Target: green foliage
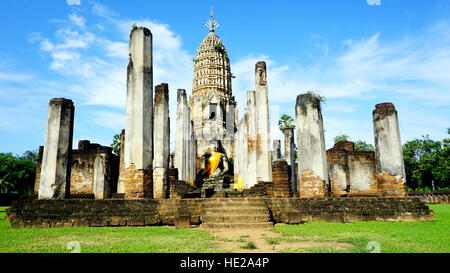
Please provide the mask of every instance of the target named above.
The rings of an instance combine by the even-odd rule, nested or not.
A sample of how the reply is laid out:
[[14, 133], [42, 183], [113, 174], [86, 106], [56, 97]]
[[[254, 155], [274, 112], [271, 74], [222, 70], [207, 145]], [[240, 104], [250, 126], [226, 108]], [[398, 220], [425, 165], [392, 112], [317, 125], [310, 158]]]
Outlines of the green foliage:
[[113, 143], [110, 145], [113, 150], [113, 151], [116, 155], [120, 155], [121, 147], [121, 134], [115, 134], [113, 138]]
[[136, 23], [134, 23], [133, 22], [132, 27], [133, 30], [138, 28]]
[[199, 61], [199, 60], [195, 58], [193, 58], [192, 60], [196, 65]]
[[248, 242], [244, 245], [240, 247], [243, 249], [257, 249], [257, 247], [255, 243], [251, 241]]
[[337, 143], [341, 141], [349, 141], [349, 136], [344, 134], [340, 135], [339, 135], [334, 138], [334, 143]]
[[404, 144], [403, 147], [403, 155], [404, 159], [407, 185], [410, 188], [414, 190], [421, 188], [427, 189], [433, 189], [433, 181], [435, 190], [449, 187], [450, 177], [450, 138], [443, 139], [442, 141], [435, 141], [430, 139], [428, 135], [426, 136], [422, 136], [422, 139], [415, 139]]
[[314, 103], [319, 102], [323, 104], [327, 103], [326, 102], [326, 100], [325, 96], [320, 95], [320, 93], [319, 91], [315, 91], [309, 90], [311, 91], [307, 91], [306, 94], [310, 95], [310, 98], [314, 100], [317, 100], [315, 101], [311, 101]]
[[288, 128], [295, 128], [294, 122], [295, 122], [293, 118], [290, 116], [286, 114], [283, 114], [280, 119], [278, 123], [279, 127], [280, 130], [283, 131]]
[[224, 53], [224, 47], [222, 43], [218, 43], [214, 45], [214, 49], [218, 52], [222, 54]]
[[[354, 149], [357, 151], [373, 151], [375, 150], [373, 145], [371, 144], [369, 144], [362, 140], [359, 140], [354, 143]], [[343, 135], [339, 135], [334, 138], [334, 143], [337, 143], [341, 141], [350, 141], [350, 137], [347, 135], [345, 134], [341, 134]]]
[[354, 147], [356, 151], [375, 151], [374, 146], [371, 144], [366, 143], [365, 141], [359, 140], [358, 141], [354, 143]]
[[37, 155], [37, 151], [27, 151], [21, 156], [15, 156], [10, 153], [0, 153], [0, 193], [8, 193], [31, 194], [33, 191], [35, 179], [35, 175]]

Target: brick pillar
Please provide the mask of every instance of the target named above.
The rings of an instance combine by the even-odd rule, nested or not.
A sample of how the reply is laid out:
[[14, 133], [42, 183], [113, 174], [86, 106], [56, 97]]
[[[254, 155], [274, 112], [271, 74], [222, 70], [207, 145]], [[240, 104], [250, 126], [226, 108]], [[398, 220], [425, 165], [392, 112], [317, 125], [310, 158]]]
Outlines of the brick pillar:
[[273, 182], [272, 197], [279, 198], [288, 198], [292, 196], [291, 185], [290, 186], [289, 176], [289, 172], [290, 168], [285, 160], [276, 160], [273, 164]]
[[298, 187], [300, 198], [319, 197], [323, 197], [327, 195], [328, 173], [328, 167], [326, 155], [325, 145], [323, 124], [320, 101], [315, 95], [308, 93], [298, 95], [296, 105], [296, 121], [298, 152]]
[[154, 150], [153, 173], [153, 192], [154, 198], [168, 198], [169, 182], [169, 178], [170, 144], [170, 131], [169, 108], [169, 90], [167, 84], [162, 84], [155, 87], [154, 113]]
[[258, 172], [257, 177], [263, 181], [272, 181], [272, 167], [271, 152], [270, 129], [269, 118], [268, 95], [267, 78], [266, 63], [262, 61], [255, 64], [255, 92], [257, 128], [257, 138], [256, 142], [257, 154], [257, 164]]
[[384, 196], [405, 196], [405, 182], [405, 172], [400, 134], [399, 129], [397, 111], [392, 103], [382, 103], [376, 105], [373, 115], [375, 146], [375, 160], [379, 191]]
[[130, 36], [130, 44], [129, 48], [130, 52], [129, 63], [127, 71], [127, 91], [126, 114], [124, 168], [124, 183], [125, 199], [134, 199], [153, 196], [152, 191], [152, 172], [153, 150], [153, 96], [152, 37], [151, 31], [143, 27], [132, 29]]
[[39, 199], [64, 199], [69, 196], [70, 186], [71, 158], [73, 133], [74, 111], [74, 106], [71, 100], [60, 98], [55, 98], [50, 101], [49, 105], [47, 125], [44, 150], [43, 154], [38, 196]]

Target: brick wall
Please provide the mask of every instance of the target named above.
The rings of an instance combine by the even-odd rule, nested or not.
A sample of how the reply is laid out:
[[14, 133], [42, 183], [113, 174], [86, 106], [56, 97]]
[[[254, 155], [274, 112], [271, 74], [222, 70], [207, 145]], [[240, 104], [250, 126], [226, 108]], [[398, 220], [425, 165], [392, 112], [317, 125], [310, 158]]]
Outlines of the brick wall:
[[371, 195], [369, 196], [380, 195], [376, 173], [375, 164], [375, 153], [371, 151], [354, 151], [354, 142], [342, 141], [335, 144], [335, 146], [327, 151], [327, 156], [329, 168], [330, 180], [330, 195], [336, 197], [353, 195], [358, 196]]
[[[197, 225], [201, 223], [202, 203], [207, 201], [212, 207], [211, 202], [220, 202], [220, 199], [152, 199], [130, 200], [117, 199], [99, 200], [74, 199], [60, 200], [40, 200], [34, 199], [29, 196], [24, 196], [14, 202], [8, 211], [7, 219], [13, 228], [24, 227], [61, 227], [84, 226], [140, 226], [163, 225], [174, 225], [179, 217], [188, 217], [191, 225]], [[417, 198], [365, 197], [365, 198], [265, 198], [265, 203], [270, 211], [273, 223], [281, 223], [296, 224], [307, 221], [316, 220], [339, 222], [368, 221], [434, 221], [433, 212], [422, 202]]]
[[[92, 143], [86, 140], [81, 140], [78, 144], [78, 150], [73, 150], [72, 155], [70, 187], [70, 195], [75, 196], [93, 196], [94, 167], [95, 159], [97, 154], [105, 154], [105, 163], [107, 172], [106, 174], [109, 178], [112, 192], [116, 192], [119, 168], [119, 158], [113, 154], [111, 148]], [[34, 192], [38, 195], [40, 173], [42, 162], [42, 156], [44, 147], [40, 146], [36, 170], [36, 178]]]

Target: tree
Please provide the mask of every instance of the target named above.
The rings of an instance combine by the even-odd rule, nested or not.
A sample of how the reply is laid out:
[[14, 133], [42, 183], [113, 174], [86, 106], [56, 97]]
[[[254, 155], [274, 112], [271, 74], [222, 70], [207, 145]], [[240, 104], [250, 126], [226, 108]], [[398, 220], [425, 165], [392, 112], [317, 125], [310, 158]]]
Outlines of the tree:
[[366, 143], [365, 141], [359, 140], [358, 141], [354, 143], [354, 149], [357, 151], [373, 151], [375, 150], [373, 145], [371, 144]]
[[116, 155], [120, 155], [121, 147], [121, 134], [115, 134], [113, 138], [113, 144], [112, 142], [111, 147], [113, 151]]
[[403, 145], [403, 154], [405, 166], [406, 179], [408, 187], [415, 189], [433, 189], [432, 183], [434, 182], [435, 188], [439, 189], [448, 188], [450, 180], [450, 139], [447, 138], [442, 141], [435, 141], [426, 136], [422, 136], [422, 139], [416, 139], [409, 141]]
[[0, 153], [0, 193], [8, 193], [31, 194], [34, 188], [35, 176], [37, 153], [36, 151], [27, 151], [21, 156], [13, 156], [12, 153]]
[[280, 130], [283, 131], [288, 128], [295, 128], [294, 121], [294, 119], [290, 116], [286, 114], [283, 114], [280, 119], [278, 123], [279, 127]]
[[339, 135], [334, 138], [334, 142], [337, 143], [343, 141], [349, 141], [349, 136], [344, 134], [340, 135]]

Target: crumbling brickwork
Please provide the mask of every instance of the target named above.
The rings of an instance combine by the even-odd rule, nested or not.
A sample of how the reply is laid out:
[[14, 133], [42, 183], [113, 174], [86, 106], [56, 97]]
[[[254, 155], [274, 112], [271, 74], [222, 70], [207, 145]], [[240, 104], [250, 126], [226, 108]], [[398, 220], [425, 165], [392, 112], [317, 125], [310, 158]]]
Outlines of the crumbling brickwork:
[[138, 199], [146, 197], [151, 198], [153, 197], [153, 191], [152, 175], [150, 170], [137, 170], [133, 162], [129, 167], [125, 169], [124, 176], [125, 193], [124, 198], [127, 199]]
[[[98, 154], [103, 154], [105, 157], [105, 163], [106, 175], [110, 184], [112, 193], [116, 191], [119, 165], [119, 158], [113, 154], [111, 148], [92, 143], [87, 140], [81, 140], [78, 144], [78, 150], [72, 150], [71, 170], [70, 187], [70, 194], [71, 198], [84, 197], [93, 197], [94, 169], [95, 159]], [[39, 188], [39, 180], [42, 161], [43, 147], [40, 146], [36, 170], [35, 193], [36, 195]]]
[[289, 178], [289, 174], [290, 170], [289, 166], [285, 160], [278, 160], [273, 162], [273, 166], [272, 168], [273, 172], [272, 174], [273, 178], [273, 182], [272, 197], [279, 198], [287, 198], [292, 197], [292, 189]]
[[401, 196], [402, 197], [406, 195], [406, 187], [402, 177], [398, 176], [400, 175], [395, 176], [391, 175], [386, 172], [381, 172], [376, 175], [378, 182], [379, 191], [382, 196], [395, 197]]
[[[175, 225], [179, 216], [188, 217], [190, 225], [197, 225], [202, 223], [202, 219], [211, 212], [221, 213], [217, 210], [229, 210], [228, 206], [223, 206], [224, 202], [232, 203], [226, 199], [202, 199], [198, 198], [180, 199], [104, 200], [37, 200], [23, 197], [19, 200], [15, 201], [8, 210], [7, 218], [10, 222], [12, 228], [31, 227], [41, 227], [104, 226], [140, 226], [165, 225]], [[240, 199], [239, 210], [251, 211], [255, 212], [255, 202], [262, 204], [261, 209], [269, 209], [273, 223], [282, 223], [297, 224], [302, 222], [315, 220], [337, 222], [370, 221], [434, 221], [433, 212], [422, 202], [417, 198], [397, 198], [382, 197], [378, 198], [315, 198], [311, 199], [289, 198]]]
[[119, 158], [112, 153], [112, 148], [99, 145], [100, 144], [91, 143], [87, 140], [80, 140], [78, 144], [78, 150], [73, 150], [72, 155], [72, 166], [70, 186], [70, 196], [85, 195], [89, 195], [93, 194], [94, 170], [95, 159], [98, 154], [104, 154], [105, 158], [105, 166], [107, 171], [105, 175], [109, 178], [112, 192], [116, 192], [119, 164]]
[[301, 173], [298, 182], [299, 195], [301, 199], [302, 198], [325, 197], [328, 195], [328, 188], [326, 182], [319, 177], [314, 175], [314, 173], [308, 169]]
[[330, 194], [335, 197], [353, 195], [379, 195], [378, 184], [375, 168], [375, 153], [370, 151], [354, 151], [354, 143], [349, 141], [342, 141], [335, 144], [335, 146], [327, 151], [327, 156], [329, 168], [330, 186]]

